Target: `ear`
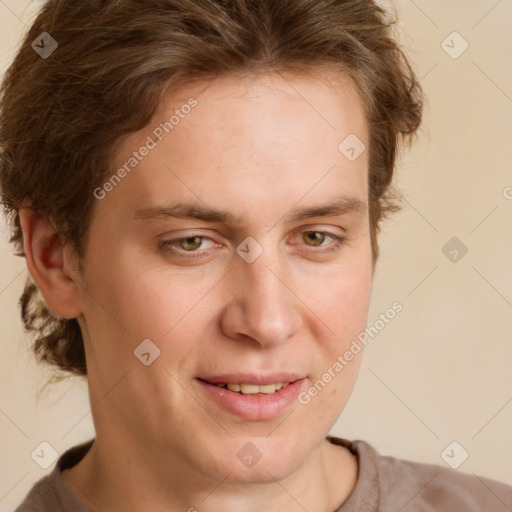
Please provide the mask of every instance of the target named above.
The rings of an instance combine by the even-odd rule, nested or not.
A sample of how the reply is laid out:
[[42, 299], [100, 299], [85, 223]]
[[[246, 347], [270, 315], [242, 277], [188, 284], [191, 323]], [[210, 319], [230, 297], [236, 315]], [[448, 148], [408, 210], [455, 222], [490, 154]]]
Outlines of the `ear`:
[[77, 268], [72, 268], [72, 263], [77, 260], [70, 247], [63, 244], [62, 236], [56, 231], [45, 213], [34, 210], [29, 202], [25, 202], [19, 213], [23, 232], [24, 250], [28, 269], [31, 276], [44, 298], [47, 306], [57, 315], [64, 318], [76, 318], [82, 314], [80, 299]]

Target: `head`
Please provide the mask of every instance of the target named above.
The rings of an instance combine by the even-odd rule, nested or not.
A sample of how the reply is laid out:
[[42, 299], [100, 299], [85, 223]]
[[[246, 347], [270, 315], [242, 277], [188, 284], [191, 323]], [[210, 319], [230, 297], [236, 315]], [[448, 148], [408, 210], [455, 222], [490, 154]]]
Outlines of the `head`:
[[[92, 402], [110, 395], [93, 414], [98, 437], [113, 422], [126, 438], [143, 439], [154, 458], [171, 449], [189, 469], [207, 474], [229, 473], [242, 446], [256, 446], [273, 476], [290, 474], [325, 436], [348, 400], [360, 364], [356, 358], [309, 404], [293, 403], [288, 419], [255, 408], [241, 415], [217, 406], [210, 381], [274, 376], [303, 390], [325, 372], [365, 326], [378, 250], [377, 237], [382, 220], [400, 207], [392, 181], [398, 150], [419, 129], [422, 90], [391, 32], [392, 21], [373, 1], [263, 0], [146, 1], [98, 2], [47, 1], [5, 76], [2, 88], [0, 137], [2, 198], [17, 253], [26, 257], [31, 276], [21, 299], [23, 321], [35, 333], [34, 350], [39, 359], [71, 374], [87, 376]], [[45, 31], [59, 44], [48, 58], [41, 58], [30, 45]], [[265, 471], [239, 465], [240, 479], [269, 478]]]

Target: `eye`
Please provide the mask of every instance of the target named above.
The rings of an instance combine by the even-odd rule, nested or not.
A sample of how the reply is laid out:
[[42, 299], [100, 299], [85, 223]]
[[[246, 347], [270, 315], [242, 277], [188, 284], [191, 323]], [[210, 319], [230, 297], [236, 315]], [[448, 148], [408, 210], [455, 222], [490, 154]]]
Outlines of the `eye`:
[[305, 240], [307, 245], [316, 246], [321, 246], [325, 240], [326, 239], [326, 235], [329, 236], [327, 233], [318, 231], [308, 231], [303, 233], [304, 240]]
[[[215, 245], [214, 241], [208, 236], [200, 234], [195, 234], [189, 236], [166, 240], [161, 241], [159, 245], [160, 249], [166, 252], [177, 254], [185, 254], [196, 253], [201, 254], [208, 249]], [[208, 244], [205, 242], [211, 242]]]
[[[211, 253], [208, 249], [212, 249], [217, 245], [215, 241], [205, 234], [197, 233], [188, 236], [165, 240], [162, 240], [159, 244], [160, 250], [168, 254], [192, 258], [195, 257], [203, 257]], [[318, 253], [324, 253], [339, 250], [343, 244], [345, 238], [332, 232], [320, 230], [307, 230], [297, 234], [294, 238], [300, 237], [303, 241], [292, 242], [292, 245], [305, 246], [311, 249], [309, 252]]]
[[204, 237], [200, 236], [191, 236], [186, 238], [178, 239], [177, 242], [178, 246], [183, 249], [187, 251], [194, 251], [200, 248], [201, 244], [203, 243]]
[[[342, 245], [343, 239], [345, 238], [330, 232], [318, 230], [311, 230], [309, 231], [305, 231], [300, 233], [306, 245], [310, 247], [328, 247], [327, 251], [321, 251], [325, 252], [338, 249]], [[334, 243], [329, 243], [329, 241], [334, 241]]]

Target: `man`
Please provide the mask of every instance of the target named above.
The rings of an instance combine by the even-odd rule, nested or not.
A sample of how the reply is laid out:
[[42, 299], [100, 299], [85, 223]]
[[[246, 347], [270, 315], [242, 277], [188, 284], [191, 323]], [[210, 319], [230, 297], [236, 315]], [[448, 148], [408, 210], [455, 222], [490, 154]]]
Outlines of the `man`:
[[373, 273], [378, 256], [377, 235], [380, 220], [396, 208], [390, 187], [399, 140], [415, 134], [421, 119], [421, 92], [413, 72], [389, 33], [383, 11], [371, 1], [137, 1], [70, 2], [47, 2], [4, 80], [1, 124], [3, 203], [12, 213], [13, 242], [24, 252], [31, 278], [21, 302], [25, 325], [35, 331], [38, 357], [88, 379], [96, 439], [65, 452], [51, 475], [36, 484], [18, 510], [167, 511], [266, 510], [270, 511], [503, 510], [512, 505], [512, 487], [484, 479], [494, 492], [474, 485], [475, 478], [449, 469], [380, 456], [369, 444], [327, 437], [353, 390], [362, 351], [340, 363], [366, 325]]

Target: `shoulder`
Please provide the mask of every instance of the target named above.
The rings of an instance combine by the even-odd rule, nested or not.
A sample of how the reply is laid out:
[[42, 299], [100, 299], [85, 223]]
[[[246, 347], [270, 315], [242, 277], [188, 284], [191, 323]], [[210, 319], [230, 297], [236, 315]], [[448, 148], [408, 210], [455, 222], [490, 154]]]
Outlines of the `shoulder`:
[[16, 508], [15, 512], [43, 512], [49, 510], [62, 511], [62, 506], [55, 485], [55, 480], [57, 468], [55, 468], [51, 473], [37, 481], [30, 490], [21, 504]]
[[352, 442], [357, 450], [374, 459], [380, 491], [379, 496], [380, 510], [384, 511], [400, 509], [405, 512], [414, 510], [444, 512], [480, 512], [484, 510], [491, 510], [495, 512], [510, 512], [512, 508], [512, 486], [474, 474], [464, 473], [446, 466], [415, 462], [378, 454], [368, 443], [359, 440]]
[[396, 457], [380, 455], [368, 442], [360, 440], [351, 441], [328, 435], [328, 440], [349, 449], [358, 458], [358, 477], [354, 490], [339, 511], [344, 512], [356, 510], [376, 512], [451, 512], [480, 512], [485, 511], [512, 512], [512, 486], [474, 474], [465, 473], [440, 465], [422, 463], [405, 460]]
[[34, 484], [20, 505], [16, 508], [15, 512], [65, 512], [69, 511], [80, 512], [90, 512], [87, 508], [79, 502], [74, 497], [67, 488], [62, 478], [61, 471], [78, 463], [85, 455], [92, 445], [93, 439], [84, 443], [72, 447], [62, 454], [59, 458], [55, 467], [50, 473], [39, 480]]

